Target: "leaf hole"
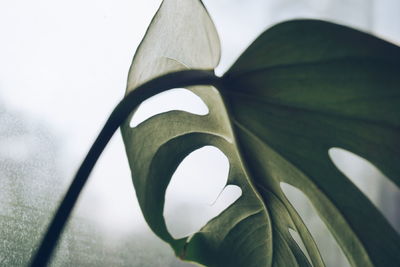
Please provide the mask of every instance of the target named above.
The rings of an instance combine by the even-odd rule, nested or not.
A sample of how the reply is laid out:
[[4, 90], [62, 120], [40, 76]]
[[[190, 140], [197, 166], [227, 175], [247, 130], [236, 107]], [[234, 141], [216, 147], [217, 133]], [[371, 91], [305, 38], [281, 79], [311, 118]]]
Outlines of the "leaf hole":
[[298, 233], [298, 232], [290, 228], [288, 229], [290, 234], [300, 248], [301, 250], [307, 258], [311, 265], [313, 266], [311, 259], [303, 242], [302, 239]]
[[164, 216], [167, 228], [170, 234], [177, 239], [189, 236], [198, 231], [210, 221], [221, 213], [237, 200], [242, 194], [240, 187], [233, 185], [227, 185], [229, 170], [229, 161], [223, 152], [214, 146], [205, 146], [190, 153], [181, 163], [173, 175], [166, 191], [164, 209]]
[[189, 90], [184, 88], [174, 88], [161, 93], [151, 97], [141, 103], [134, 113], [131, 119], [130, 124], [132, 128], [136, 127], [143, 122], [156, 115], [159, 114], [174, 110], [186, 111], [187, 112], [198, 115], [206, 115], [210, 112], [207, 106], [201, 98]]
[[397, 186], [369, 161], [363, 158], [358, 155], [344, 149], [334, 147], [329, 149], [328, 153], [334, 165], [360, 189], [381, 212], [393, 227], [400, 233], [400, 212], [398, 205], [400, 198], [400, 191]]
[[[318, 247], [326, 266], [337, 267], [335, 266], [350, 267], [350, 265], [345, 255], [325, 224], [319, 216], [308, 197], [300, 190], [293, 186], [281, 181], [280, 185], [284, 193], [292, 205], [296, 210], [309, 230]], [[298, 244], [302, 248], [297, 240], [293, 237]], [[301, 238], [296, 232], [297, 237], [301, 239]]]

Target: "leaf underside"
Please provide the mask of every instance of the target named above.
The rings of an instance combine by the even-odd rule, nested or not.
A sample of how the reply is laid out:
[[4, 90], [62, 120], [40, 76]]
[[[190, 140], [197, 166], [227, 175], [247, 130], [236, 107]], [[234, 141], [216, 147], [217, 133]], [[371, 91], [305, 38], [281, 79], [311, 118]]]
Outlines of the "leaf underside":
[[[289, 228], [297, 231], [304, 243], [313, 266], [325, 266], [308, 230], [281, 190], [280, 182], [288, 183], [302, 190], [313, 204], [353, 266], [392, 266], [400, 261], [400, 241], [399, 236], [366, 197], [334, 166], [327, 153], [330, 148], [339, 147], [353, 152], [371, 161], [399, 187], [400, 179], [400, 48], [362, 32], [330, 23], [313, 20], [299, 20], [279, 24], [263, 33], [244, 53], [222, 78], [223, 87], [217, 89], [211, 86], [195, 86], [188, 89], [200, 96], [209, 108], [209, 114], [200, 116], [180, 111], [173, 111], [157, 115], [132, 129], [129, 125], [130, 117], [121, 128], [138, 200], [146, 220], [151, 228], [160, 238], [169, 243], [179, 257], [210, 266], [312, 266], [289, 233]], [[129, 74], [127, 92], [152, 78], [174, 71], [188, 69], [214, 69], [219, 62], [220, 50], [218, 37], [213, 24], [201, 2], [197, 0], [164, 0], [160, 7], [135, 55]], [[206, 145], [213, 145], [222, 150], [230, 161], [228, 183], [241, 187], [242, 195], [239, 199], [190, 238], [174, 239], [167, 230], [163, 215], [165, 192], [172, 175], [179, 164], [191, 151]]]

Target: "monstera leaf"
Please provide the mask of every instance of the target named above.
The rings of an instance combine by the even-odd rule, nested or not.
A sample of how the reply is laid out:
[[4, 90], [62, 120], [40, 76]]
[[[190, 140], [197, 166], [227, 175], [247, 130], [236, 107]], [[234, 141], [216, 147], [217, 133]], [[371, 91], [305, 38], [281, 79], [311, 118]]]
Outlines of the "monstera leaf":
[[[138, 199], [145, 218], [152, 230], [162, 239], [170, 244], [180, 258], [209, 266], [324, 266], [323, 261], [308, 230], [281, 190], [281, 181], [295, 186], [307, 195], [353, 266], [392, 266], [400, 262], [400, 238], [369, 200], [333, 164], [328, 155], [329, 148], [338, 147], [351, 151], [371, 161], [399, 187], [400, 179], [400, 48], [364, 33], [331, 23], [313, 20], [300, 20], [281, 23], [266, 31], [249, 47], [231, 68], [214, 86], [192, 86], [187, 88], [203, 99], [209, 109], [208, 115], [200, 116], [181, 111], [173, 111], [157, 115], [134, 128], [129, 127], [130, 116], [121, 128]], [[127, 93], [155, 77], [186, 69], [213, 70], [219, 62], [220, 50], [217, 32], [200, 0], [164, 0], [160, 7], [135, 55], [129, 74]], [[168, 231], [163, 216], [165, 192], [172, 175], [179, 164], [191, 151], [206, 145], [216, 146], [229, 157], [230, 167], [228, 183], [241, 187], [242, 195], [239, 199], [190, 238], [174, 239]], [[289, 233], [289, 229], [297, 231], [304, 243], [311, 262], [306, 257]]]

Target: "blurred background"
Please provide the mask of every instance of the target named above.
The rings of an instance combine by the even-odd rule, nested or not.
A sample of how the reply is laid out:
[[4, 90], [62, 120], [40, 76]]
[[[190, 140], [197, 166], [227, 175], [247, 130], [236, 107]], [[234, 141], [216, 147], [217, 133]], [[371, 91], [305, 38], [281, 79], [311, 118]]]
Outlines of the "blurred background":
[[[1, 0], [0, 5], [0, 251], [0, 266], [25, 266], [79, 165], [112, 109], [124, 95], [127, 74], [134, 53], [152, 17], [160, 4], [161, 0], [113, 0], [62, 1], [56, 0]], [[144, 220], [137, 202], [121, 137], [118, 131], [106, 149], [96, 166], [64, 233], [53, 261], [52, 266], [191, 266], [175, 259], [172, 250], [151, 232]], [[400, 1], [394, 0], [206, 0], [205, 4], [219, 32], [222, 46], [222, 58], [216, 74], [223, 74], [248, 45], [266, 28], [281, 21], [294, 18], [319, 18], [351, 26], [375, 34], [400, 46]], [[184, 236], [194, 232], [219, 213], [239, 196], [236, 191], [218, 195], [226, 184], [228, 160], [217, 148], [205, 147], [189, 155], [178, 169], [167, 192], [165, 214], [168, 228], [174, 236]], [[395, 207], [400, 203], [399, 190], [368, 162], [349, 152], [332, 148], [329, 152], [335, 163], [378, 207], [395, 228], [400, 232], [400, 209]], [[300, 213], [316, 239], [328, 266], [345, 266], [349, 264], [303, 194], [289, 185], [281, 186]], [[158, 98], [138, 111], [136, 119], [142, 120], [158, 112], [154, 107], [168, 109], [168, 103], [179, 105], [188, 104], [180, 109], [201, 113], [205, 110], [201, 101], [190, 95], [177, 94]]]

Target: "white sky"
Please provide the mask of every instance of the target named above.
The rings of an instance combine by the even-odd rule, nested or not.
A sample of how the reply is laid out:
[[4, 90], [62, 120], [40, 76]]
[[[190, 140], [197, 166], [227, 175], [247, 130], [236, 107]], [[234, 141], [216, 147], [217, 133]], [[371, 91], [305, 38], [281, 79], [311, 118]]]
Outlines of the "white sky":
[[[72, 0], [68, 1], [52, 0], [0, 0], [0, 96], [11, 109], [26, 113], [33, 119], [42, 121], [62, 138], [65, 157], [61, 159], [67, 172], [65, 177], [71, 177], [111, 111], [124, 94], [127, 74], [134, 52], [160, 2], [155, 0], [85, 0]], [[342, 1], [308, 1], [210, 0], [205, 2], [219, 30], [222, 43], [222, 63], [217, 72], [221, 74], [256, 36], [270, 24], [289, 18], [300, 17], [324, 17], [366, 29], [371, 26], [375, 33], [397, 42], [400, 42], [399, 22], [400, 2], [394, 0], [377, 1], [373, 10], [374, 24], [369, 26], [370, 21], [366, 16], [368, 8], [363, 9], [362, 1], [348, 1], [348, 6]], [[89, 211], [93, 218], [111, 232], [138, 229], [144, 229], [145, 223], [141, 217], [132, 186], [128, 164], [119, 132], [109, 145], [98, 163], [82, 196], [77, 212], [80, 216]], [[181, 189], [176, 194], [184, 195], [186, 191]], [[214, 168], [219, 173], [222, 169]], [[290, 3], [286, 8], [284, 2]]]

